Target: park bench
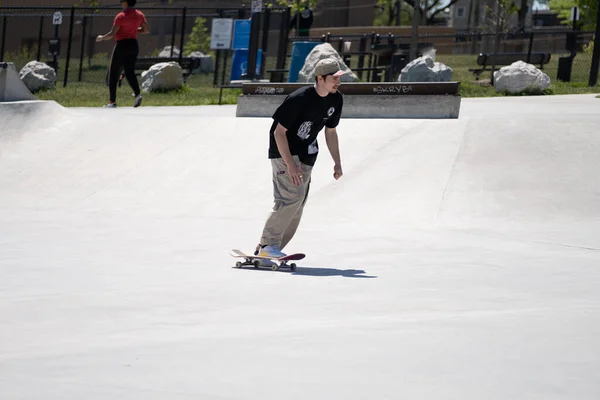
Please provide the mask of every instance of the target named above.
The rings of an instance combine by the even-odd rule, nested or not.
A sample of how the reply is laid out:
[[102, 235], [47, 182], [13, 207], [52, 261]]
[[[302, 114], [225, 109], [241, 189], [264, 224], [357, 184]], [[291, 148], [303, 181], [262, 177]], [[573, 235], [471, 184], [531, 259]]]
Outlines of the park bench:
[[549, 62], [551, 55], [550, 53], [531, 53], [529, 56], [528, 53], [496, 53], [495, 64], [494, 62], [494, 53], [480, 53], [477, 58], [477, 64], [483, 68], [473, 68], [468, 70], [474, 73], [476, 80], [479, 80], [479, 75], [486, 71], [491, 71], [493, 63], [495, 66], [494, 70], [498, 70], [499, 67], [509, 65], [517, 61], [524, 61], [535, 65], [539, 65], [542, 70], [543, 66]]
[[173, 61], [178, 63], [182, 69], [183, 77], [185, 82], [190, 75], [192, 75], [193, 71], [199, 68], [201, 64], [201, 59], [192, 57], [182, 57], [180, 60], [179, 57], [147, 57], [143, 58], [137, 58], [136, 63], [135, 71], [143, 71], [147, 70], [154, 65], [159, 63], [166, 62], [171, 62]]
[[[136, 75], [141, 75], [141, 72], [145, 71], [151, 68], [153, 65], [164, 62], [176, 62], [181, 66], [184, 82], [186, 82], [190, 75], [192, 75], [193, 71], [199, 68], [201, 64], [201, 59], [193, 57], [182, 57], [181, 61], [178, 57], [146, 57], [142, 58], [137, 58], [135, 67]], [[122, 70], [118, 81], [118, 86], [122, 87], [122, 82], [125, 77], [124, 70]], [[106, 85], [108, 85], [108, 75], [109, 71], [107, 70], [105, 81]]]

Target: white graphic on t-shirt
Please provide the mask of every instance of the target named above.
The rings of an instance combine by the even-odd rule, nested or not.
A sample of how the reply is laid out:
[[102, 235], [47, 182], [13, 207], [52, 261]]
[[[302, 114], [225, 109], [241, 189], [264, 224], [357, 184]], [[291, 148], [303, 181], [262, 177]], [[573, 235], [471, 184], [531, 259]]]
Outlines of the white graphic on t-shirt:
[[310, 121], [306, 121], [299, 127], [297, 135], [298, 136], [303, 139], [307, 139], [310, 135], [311, 128], [312, 126], [312, 122]]
[[317, 139], [316, 139], [309, 145], [308, 150], [308, 154], [315, 154], [318, 152]]
[[328, 117], [331, 117], [335, 111], [335, 108], [334, 107], [330, 107], [328, 111]]

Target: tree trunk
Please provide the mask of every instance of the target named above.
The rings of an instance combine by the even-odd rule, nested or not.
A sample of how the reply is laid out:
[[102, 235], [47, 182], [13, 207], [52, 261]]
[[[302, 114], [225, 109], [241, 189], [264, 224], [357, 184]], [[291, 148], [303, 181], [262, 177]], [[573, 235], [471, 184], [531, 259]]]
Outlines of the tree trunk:
[[520, 8], [518, 12], [518, 30], [522, 32], [522, 31], [526, 30], [525, 29], [528, 1], [526, 0], [521, 0], [521, 3]]

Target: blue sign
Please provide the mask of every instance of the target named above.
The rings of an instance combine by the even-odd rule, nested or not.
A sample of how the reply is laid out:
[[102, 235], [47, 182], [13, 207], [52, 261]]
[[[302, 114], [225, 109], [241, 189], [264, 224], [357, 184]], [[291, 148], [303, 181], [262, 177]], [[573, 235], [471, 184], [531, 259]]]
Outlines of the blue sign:
[[[241, 78], [248, 73], [248, 50], [236, 50], [233, 55], [232, 62], [230, 77], [230, 81], [242, 79]], [[257, 53], [256, 67], [255, 74], [260, 74], [261, 67], [262, 61], [262, 51], [260, 48]]]
[[310, 53], [316, 46], [322, 44], [319, 42], [294, 42], [292, 49], [290, 65], [288, 77], [288, 82], [297, 82], [300, 70], [302, 69], [305, 63], [307, 57]]
[[234, 50], [248, 50], [250, 41], [251, 20], [234, 20], [234, 30], [232, 48]]

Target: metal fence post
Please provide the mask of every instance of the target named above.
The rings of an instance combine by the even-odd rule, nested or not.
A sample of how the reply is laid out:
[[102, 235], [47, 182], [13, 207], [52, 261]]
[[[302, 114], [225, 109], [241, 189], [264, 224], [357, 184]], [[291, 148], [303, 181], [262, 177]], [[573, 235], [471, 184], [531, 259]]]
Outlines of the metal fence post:
[[80, 58], [79, 73], [78, 77], [78, 81], [81, 82], [82, 80], [82, 69], [84, 58], [86, 38], [87, 22], [87, 16], [83, 16], [82, 30], [81, 39]]
[[2, 38], [0, 41], [0, 61], [4, 60], [5, 45], [6, 35], [7, 18], [6, 14], [3, 18], [2, 31]]
[[527, 59], [527, 63], [530, 63], [531, 56], [533, 43], [534, 38], [534, 34], [533, 29], [530, 33], [529, 42]]
[[592, 63], [591, 67], [589, 80], [588, 84], [590, 87], [596, 85], [597, 81], [600, 62], [600, 5], [598, 5], [598, 15], [596, 21], [596, 26], [594, 40], [594, 48], [592, 58]]
[[[177, 20], [177, 16], [173, 16], [171, 44], [170, 56], [172, 59], [174, 50], [175, 42], [176, 26]], [[182, 49], [179, 50], [182, 51]]]
[[41, 55], [41, 51], [43, 35], [43, 28], [44, 16], [41, 16], [40, 18], [40, 22], [38, 36], [38, 46], [36, 58], [37, 61], [40, 61]]
[[181, 61], [183, 57], [184, 38], [185, 34], [186, 22], [187, 7], [183, 7], [182, 18], [181, 28], [180, 43], [179, 63], [181, 66]]
[[67, 50], [66, 64], [65, 67], [64, 80], [63, 87], [66, 87], [68, 79], [68, 74], [70, 58], [72, 45], [73, 33], [73, 29], [75, 12], [75, 8], [73, 5], [71, 8], [70, 22], [69, 27], [69, 32]]

